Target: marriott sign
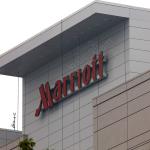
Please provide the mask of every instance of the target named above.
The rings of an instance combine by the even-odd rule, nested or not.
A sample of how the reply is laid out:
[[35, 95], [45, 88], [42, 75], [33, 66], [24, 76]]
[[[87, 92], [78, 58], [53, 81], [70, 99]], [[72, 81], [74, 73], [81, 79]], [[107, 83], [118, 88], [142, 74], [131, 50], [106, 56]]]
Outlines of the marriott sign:
[[95, 83], [102, 80], [107, 77], [104, 66], [104, 63], [106, 63], [106, 59], [103, 55], [103, 52], [101, 52], [97, 55], [94, 55], [91, 62], [91, 65], [87, 64], [88, 65], [85, 65], [83, 69], [79, 69], [69, 74], [71, 75], [64, 76], [62, 80], [57, 80], [55, 83], [55, 85], [52, 89], [50, 86], [49, 82], [46, 82], [46, 84], [41, 84], [41, 87], [40, 85], [39, 90], [41, 98], [40, 103], [37, 109], [36, 110], [35, 115], [37, 118], [40, 114], [41, 110], [46, 110], [53, 107], [56, 103], [58, 103], [68, 97], [78, 92]]

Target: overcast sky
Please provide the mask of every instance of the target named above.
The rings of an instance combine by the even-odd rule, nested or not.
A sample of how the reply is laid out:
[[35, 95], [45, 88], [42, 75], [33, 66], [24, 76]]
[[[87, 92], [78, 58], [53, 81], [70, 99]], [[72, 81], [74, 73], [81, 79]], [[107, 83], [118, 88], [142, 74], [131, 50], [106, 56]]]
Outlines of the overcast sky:
[[[94, 0], [0, 0], [0, 54], [1, 54], [36, 34], [60, 20], [81, 8]], [[13, 112], [17, 113], [18, 88], [18, 79], [14, 77], [11, 77], [0, 75], [0, 107], [1, 105], [0, 112], [0, 128], [7, 128], [12, 129], [11, 125], [13, 120]], [[119, 3], [141, 7], [150, 8], [150, 0], [106, 0], [104, 1]], [[21, 130], [22, 128], [22, 122], [21, 118], [22, 114], [21, 110], [22, 108], [22, 102], [21, 94], [22, 96], [21, 87], [21, 79], [19, 85], [19, 110], [18, 129]], [[17, 128], [17, 123], [16, 126]]]

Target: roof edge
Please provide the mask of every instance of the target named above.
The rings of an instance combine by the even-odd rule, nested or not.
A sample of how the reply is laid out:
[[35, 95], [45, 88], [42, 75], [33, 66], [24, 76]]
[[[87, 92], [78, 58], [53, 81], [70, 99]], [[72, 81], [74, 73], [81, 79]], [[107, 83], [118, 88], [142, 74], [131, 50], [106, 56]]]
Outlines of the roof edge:
[[107, 2], [99, 0], [96, 0], [92, 2], [81, 8], [75, 12], [67, 16], [61, 20], [55, 23], [49, 27], [39, 32], [33, 36], [28, 38], [22, 42], [15, 46], [11, 48], [5, 52], [1, 54], [0, 53], [0, 58], [6, 55], [15, 49], [20, 47], [26, 43], [41, 35], [42, 34], [43, 34], [49, 30], [50, 30], [55, 27], [57, 26], [68, 19], [84, 10], [85, 9], [91, 6], [92, 5], [97, 3], [102, 4], [113, 6], [116, 6], [126, 8], [139, 10], [144, 11], [149, 11], [150, 13], [150, 9], [146, 8], [139, 7], [123, 4], [115, 3], [111, 2]]

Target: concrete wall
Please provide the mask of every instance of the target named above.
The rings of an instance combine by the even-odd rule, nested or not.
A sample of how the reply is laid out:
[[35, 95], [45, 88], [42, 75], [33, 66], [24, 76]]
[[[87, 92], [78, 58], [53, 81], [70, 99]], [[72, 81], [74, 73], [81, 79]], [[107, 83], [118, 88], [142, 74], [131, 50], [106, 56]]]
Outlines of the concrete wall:
[[128, 149], [133, 150], [150, 150], [150, 116], [149, 118], [150, 110], [150, 72], [148, 72], [143, 75], [136, 78], [126, 83], [121, 85], [114, 89], [98, 97], [93, 100], [94, 124], [94, 136], [95, 150], [106, 150], [110, 149], [115, 150], [124, 150]]
[[[73, 150], [71, 149], [78, 150], [93, 150], [93, 118], [92, 99], [97, 96], [107, 91], [124, 82], [125, 82], [125, 74], [128, 75], [126, 71], [128, 67], [128, 54], [125, 50], [129, 48], [128, 31], [128, 21], [116, 25], [100, 34], [96, 37], [74, 49], [71, 50], [66, 53], [63, 53], [63, 56], [60, 55], [45, 66], [28, 75], [24, 78], [23, 99], [23, 129], [24, 133], [29, 135], [29, 137], [33, 137], [37, 143], [36, 150], [42, 150], [48, 147], [57, 150]], [[78, 68], [82, 68], [86, 64], [91, 63], [91, 59], [94, 54], [99, 54], [97, 53], [101, 50], [105, 51], [103, 52], [108, 55], [109, 62], [108, 63], [108, 72], [109, 76], [106, 80], [91, 87], [67, 99], [52, 109], [46, 112], [41, 116], [37, 118], [34, 116], [35, 110], [39, 104], [40, 98], [38, 89], [41, 83], [47, 82], [48, 80], [52, 88], [57, 79], [62, 79], [63, 76], [68, 74], [74, 70]]]
[[150, 11], [133, 9], [130, 9], [129, 29], [129, 37], [130, 41], [129, 44], [129, 69], [130, 75], [129, 73], [130, 78], [131, 78], [140, 74], [150, 69]]
[[28, 136], [23, 136], [23, 135], [18, 138], [15, 139], [11, 141], [9, 141], [10, 136], [8, 134], [8, 142], [6, 139], [7, 143], [6, 141], [7, 144], [6, 144], [1, 147], [0, 146], [0, 150], [19, 150], [19, 149], [18, 145], [20, 141], [21, 141], [26, 137]]

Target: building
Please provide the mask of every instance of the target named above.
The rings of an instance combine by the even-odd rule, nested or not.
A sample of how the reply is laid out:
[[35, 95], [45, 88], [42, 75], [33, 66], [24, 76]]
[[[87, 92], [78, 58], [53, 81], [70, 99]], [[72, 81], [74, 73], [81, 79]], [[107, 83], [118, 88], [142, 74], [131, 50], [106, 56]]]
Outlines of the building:
[[21, 131], [17, 131], [5, 129], [0, 129], [0, 150], [18, 150], [18, 143], [26, 136], [23, 136]]
[[94, 142], [95, 150], [104, 149], [121, 150], [125, 150], [129, 149], [134, 150], [150, 150], [150, 120], [149, 116], [150, 110], [150, 71], [149, 71], [131, 80], [126, 82], [98, 97], [93, 100], [94, 120]]
[[[150, 15], [150, 10], [146, 9], [98, 1], [97, 0], [85, 7], [72, 15], [62, 20], [53, 26], [21, 44], [0, 57], [0, 73], [5, 75], [18, 76], [23, 78], [23, 133], [36, 140], [36, 150], [52, 149], [57, 150], [92, 150], [97, 147], [101, 150], [106, 150], [111, 149], [115, 150], [136, 149], [149, 149], [149, 142], [150, 136], [148, 131], [150, 130], [148, 115], [149, 109], [147, 100], [147, 96], [143, 97], [143, 102], [137, 99], [136, 104], [131, 104], [129, 100], [130, 96], [125, 99], [122, 98], [123, 95], [128, 96], [128, 91], [135, 96], [141, 93], [132, 93], [132, 89], [136, 89], [137, 84], [147, 85], [146, 90], [148, 90], [150, 85], [149, 79], [149, 73], [142, 74], [150, 70], [150, 25], [149, 21]], [[142, 85], [139, 91], [144, 91], [145, 89]], [[137, 115], [130, 116], [137, 111]], [[96, 109], [99, 114], [94, 114]], [[143, 81], [146, 76], [147, 82]], [[108, 112], [104, 112], [106, 108]], [[103, 107], [108, 102], [109, 104]]]

